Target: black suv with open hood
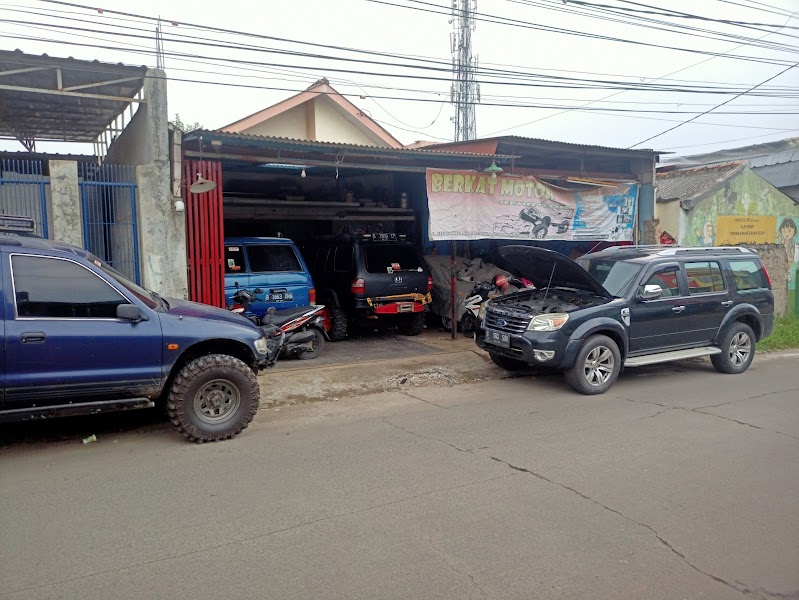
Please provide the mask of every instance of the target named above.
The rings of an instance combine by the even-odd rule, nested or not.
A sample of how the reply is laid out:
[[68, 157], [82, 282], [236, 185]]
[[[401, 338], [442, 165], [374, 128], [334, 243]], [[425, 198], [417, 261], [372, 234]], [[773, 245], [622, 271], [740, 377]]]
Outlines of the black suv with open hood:
[[756, 342], [772, 333], [774, 302], [769, 276], [757, 253], [738, 247], [701, 248], [622, 246], [587, 255], [575, 262], [556, 252], [529, 246], [507, 246], [499, 250], [508, 263], [536, 285], [536, 289], [506, 295], [487, 302], [480, 311], [481, 324], [476, 337], [477, 345], [488, 351], [494, 363], [508, 370], [518, 370], [534, 364], [564, 370], [568, 384], [583, 394], [602, 394], [614, 383], [621, 369], [707, 355], [716, 369], [725, 373], [742, 373], [753, 361]]

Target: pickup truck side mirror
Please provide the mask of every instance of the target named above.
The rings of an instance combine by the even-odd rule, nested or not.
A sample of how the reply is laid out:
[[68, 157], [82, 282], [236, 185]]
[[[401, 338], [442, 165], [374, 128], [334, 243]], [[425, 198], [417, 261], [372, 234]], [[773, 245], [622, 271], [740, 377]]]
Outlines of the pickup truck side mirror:
[[121, 304], [117, 306], [116, 315], [118, 319], [134, 322], [139, 322], [146, 319], [146, 318], [138, 307], [132, 304]]
[[662, 295], [662, 290], [660, 286], [652, 284], [653, 285], [645, 285], [641, 291], [638, 296], [642, 301], [650, 301], [659, 299]]

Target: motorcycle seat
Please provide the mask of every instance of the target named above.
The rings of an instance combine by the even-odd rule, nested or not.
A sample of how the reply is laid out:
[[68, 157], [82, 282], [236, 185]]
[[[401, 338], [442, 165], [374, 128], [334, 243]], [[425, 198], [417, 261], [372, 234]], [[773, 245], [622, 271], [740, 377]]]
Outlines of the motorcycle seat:
[[[303, 306], [299, 307], [295, 307], [276, 311], [272, 318], [272, 323], [277, 326], [281, 326], [288, 322], [297, 318], [310, 311], [314, 307], [308, 306]], [[262, 320], [266, 324], [269, 320], [269, 316], [267, 313]]]

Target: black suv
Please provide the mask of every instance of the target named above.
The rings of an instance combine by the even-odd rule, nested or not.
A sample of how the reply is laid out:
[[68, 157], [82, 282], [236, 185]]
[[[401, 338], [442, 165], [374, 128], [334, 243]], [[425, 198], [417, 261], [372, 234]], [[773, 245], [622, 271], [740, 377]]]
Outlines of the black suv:
[[538, 287], [491, 300], [482, 307], [476, 341], [500, 367], [515, 371], [531, 365], [549, 366], [564, 370], [567, 382], [581, 394], [602, 394], [614, 383], [621, 369], [708, 355], [717, 371], [734, 374], [744, 372], [754, 359], [755, 343], [773, 332], [774, 302], [769, 276], [757, 253], [738, 247], [695, 248], [634, 246], [616, 247], [584, 256], [576, 262], [556, 252], [525, 246], [507, 246], [499, 250], [503, 257]]
[[320, 303], [330, 307], [332, 321], [331, 340], [340, 340], [347, 335], [348, 323], [362, 318], [379, 319], [386, 325], [395, 326], [405, 335], [417, 335], [423, 330], [425, 306], [431, 302], [432, 278], [419, 250], [401, 235], [377, 233], [362, 235], [343, 235], [317, 241], [306, 253]]

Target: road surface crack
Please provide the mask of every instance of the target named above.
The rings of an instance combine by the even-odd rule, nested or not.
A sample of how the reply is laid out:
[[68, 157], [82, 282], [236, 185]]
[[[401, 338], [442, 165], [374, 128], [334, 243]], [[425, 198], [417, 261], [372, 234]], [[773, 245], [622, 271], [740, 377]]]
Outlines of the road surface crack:
[[785, 598], [790, 597], [761, 589], [757, 590], [753, 589], [749, 586], [738, 581], [731, 582], [701, 569], [690, 561], [687, 557], [664, 538], [651, 526], [626, 515], [618, 510], [606, 505], [591, 497], [565, 484], [560, 483], [532, 470], [514, 465], [497, 457], [491, 456], [492, 460], [503, 464], [515, 471], [525, 473], [575, 494], [581, 498], [593, 503], [607, 511], [617, 515], [628, 521], [646, 529], [651, 532], [660, 543], [692, 569], [705, 576], [746, 596], [758, 597], [762, 599], [773, 598]]
[[426, 399], [422, 398], [411, 393], [407, 391], [402, 391], [401, 393], [411, 398], [431, 405], [445, 410], [449, 410], [449, 407], [441, 405]]
[[781, 431], [758, 426], [751, 423], [725, 416], [703, 411], [704, 410], [696, 409], [683, 409], [695, 413], [718, 418], [752, 428], [773, 433], [794, 439], [799, 440], [799, 437]]
[[462, 448], [456, 445], [443, 440], [422, 434], [405, 428], [390, 421], [385, 417], [381, 417], [381, 420], [388, 425], [411, 435], [419, 438], [444, 444], [460, 452], [469, 453], [473, 453], [477, 449], [487, 449], [485, 448], [474, 448], [470, 449], [466, 448]]
[[479, 592], [483, 599], [487, 598], [486, 593], [476, 579], [475, 576], [468, 572], [460, 569], [455, 566], [446, 552], [439, 548], [430, 540], [428, 540], [430, 547], [441, 556], [442, 559], [453, 572], [466, 576], [470, 581], [471, 585]]

